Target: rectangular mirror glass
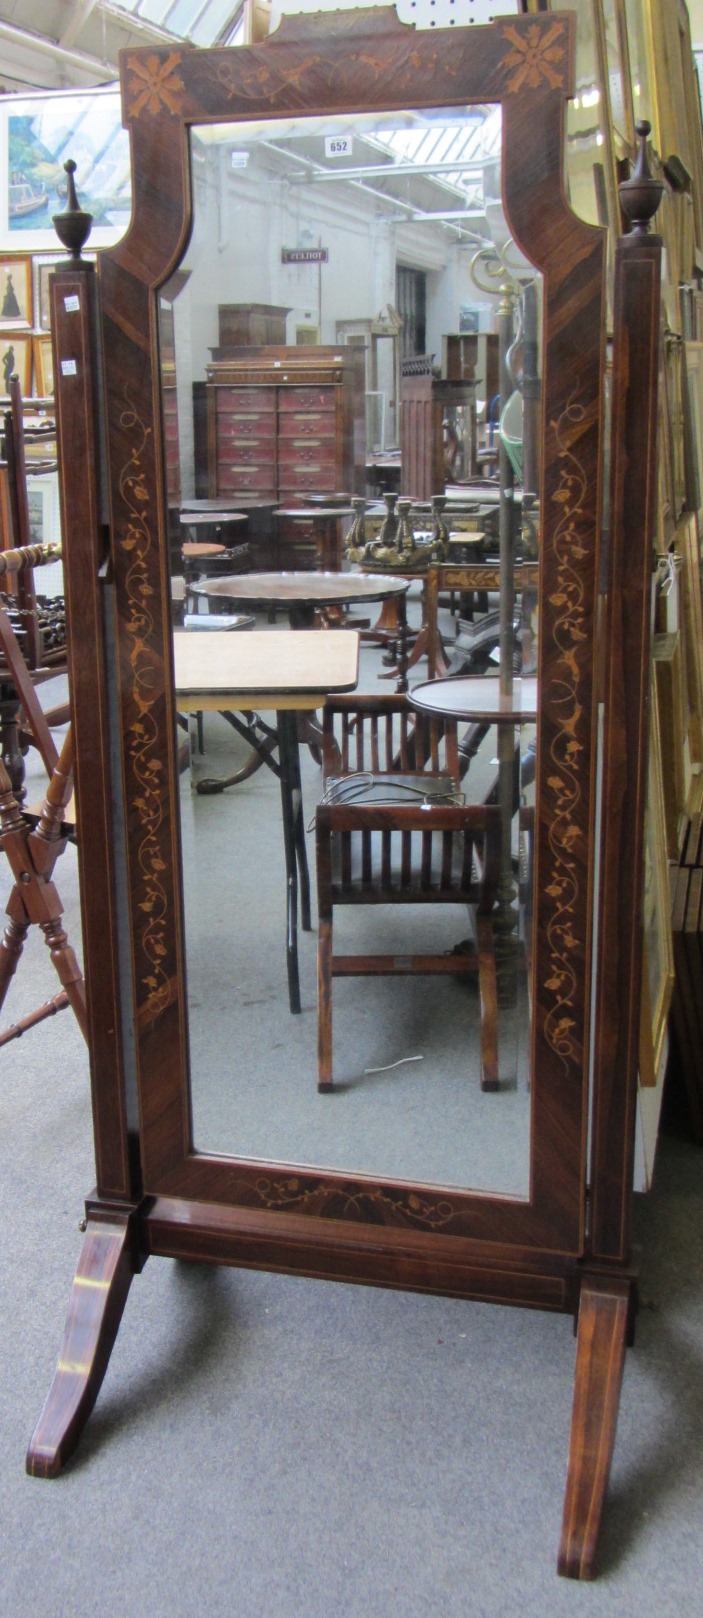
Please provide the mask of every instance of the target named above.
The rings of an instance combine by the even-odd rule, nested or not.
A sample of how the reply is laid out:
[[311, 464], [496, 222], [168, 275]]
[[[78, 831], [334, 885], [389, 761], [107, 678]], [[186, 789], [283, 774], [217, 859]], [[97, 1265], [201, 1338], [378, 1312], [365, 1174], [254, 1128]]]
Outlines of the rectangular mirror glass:
[[[314, 814], [323, 789], [318, 750], [300, 741], [303, 804], [312, 895], [312, 930], [297, 933], [302, 1010], [291, 1013], [286, 976], [286, 876], [279, 781], [242, 734], [248, 715], [191, 711], [181, 734], [180, 808], [194, 1147], [204, 1152], [527, 1197], [529, 1191], [533, 849], [538, 615], [535, 566], [524, 590], [521, 564], [538, 561], [542, 279], [511, 241], [500, 199], [501, 110], [497, 106], [204, 126], [190, 131], [195, 220], [186, 254], [160, 299], [161, 368], [171, 527], [175, 635], [208, 636], [205, 626], [243, 612], [240, 569], [320, 568], [319, 526], [313, 511], [338, 500], [340, 515], [329, 519], [343, 574], [359, 572], [345, 557], [354, 499], [366, 498], [365, 535], [383, 561], [381, 525], [389, 506], [374, 501], [377, 451], [401, 473], [398, 342], [405, 321], [395, 313], [399, 269], [412, 270], [422, 286], [424, 354], [436, 372], [443, 454], [433, 494], [447, 502], [439, 547], [431, 513], [405, 483], [417, 559], [407, 570], [411, 644], [422, 631], [428, 561], [478, 561], [488, 566], [490, 589], [440, 596], [438, 625], [452, 668], [504, 695], [513, 718], [501, 723], [458, 721], [463, 801], [492, 807], [501, 824], [501, 859], [486, 906], [354, 905], [335, 915], [335, 949], [403, 956], [433, 952], [479, 957], [479, 932], [493, 957], [495, 1007], [477, 969], [452, 975], [353, 976], [334, 983], [334, 1089], [324, 1096], [316, 1086], [316, 940]], [[394, 648], [372, 634], [382, 606], [366, 606], [358, 694], [390, 694]], [[439, 364], [473, 308], [479, 331], [462, 343], [461, 380], [441, 380]], [[251, 615], [274, 638], [296, 634], [296, 616], [258, 601]], [[500, 295], [509, 305], [503, 399], [494, 394]], [[208, 582], [203, 562], [181, 548], [207, 538], [225, 543], [227, 553]], [[482, 1086], [488, 1028], [497, 1044], [497, 1089]], [[277, 715], [261, 710], [255, 732], [264, 752]], [[477, 845], [475, 878], [482, 880], [486, 847]], [[212, 784], [239, 774], [245, 778], [219, 793]], [[418, 661], [409, 684], [426, 680], [427, 664]], [[529, 679], [532, 695], [520, 708], [520, 693]]]

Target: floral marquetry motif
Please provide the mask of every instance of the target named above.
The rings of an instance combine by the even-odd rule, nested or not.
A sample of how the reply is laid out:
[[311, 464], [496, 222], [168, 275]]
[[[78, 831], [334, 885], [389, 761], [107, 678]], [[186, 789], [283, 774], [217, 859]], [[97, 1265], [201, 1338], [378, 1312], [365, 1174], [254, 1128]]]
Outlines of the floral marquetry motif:
[[534, 25], [524, 34], [511, 24], [503, 29], [503, 37], [511, 43], [513, 48], [505, 58], [505, 67], [511, 72], [505, 86], [508, 94], [515, 94], [525, 89], [536, 89], [546, 82], [551, 89], [566, 89], [565, 74], [568, 58], [565, 29], [562, 24], [556, 23], [546, 33], [538, 26]]
[[315, 71], [320, 65], [320, 58], [316, 55], [308, 55], [297, 64], [287, 69], [278, 67], [276, 63], [270, 63], [263, 57], [243, 69], [239, 63], [233, 63], [230, 57], [219, 62], [217, 69], [217, 80], [229, 98], [235, 95], [239, 97], [259, 99], [265, 95], [274, 102], [292, 88], [300, 90], [307, 76]]
[[171, 52], [164, 61], [157, 54], [133, 56], [127, 58], [127, 109], [130, 116], [137, 117], [146, 112], [154, 117], [165, 112], [175, 115], [181, 113], [185, 86], [178, 70], [182, 60], [181, 52]]
[[154, 660], [150, 648], [154, 630], [153, 604], [155, 592], [149, 576], [149, 554], [152, 548], [149, 492], [142, 461], [151, 439], [151, 429], [143, 425], [126, 392], [127, 406], [121, 413], [121, 427], [134, 441], [129, 457], [120, 474], [118, 486], [126, 517], [123, 547], [127, 557], [125, 580], [129, 608], [125, 626], [132, 680], [132, 697], [137, 712], [128, 730], [127, 749], [136, 788], [131, 797], [131, 806], [139, 821], [138, 865], [141, 879], [135, 906], [142, 918], [138, 935], [146, 967], [141, 969], [141, 981], [147, 997], [145, 1011], [148, 1019], [154, 1019], [170, 1000], [169, 981], [162, 965], [167, 955], [165, 928], [169, 908], [167, 889], [163, 881], [166, 867], [159, 839], [163, 818], [163, 792], [164, 766], [157, 749], [159, 731], [153, 710], [157, 684], [154, 678]]
[[577, 1023], [573, 1010], [581, 992], [580, 929], [576, 921], [580, 893], [579, 866], [574, 853], [581, 839], [581, 814], [582, 806], [581, 767], [590, 721], [580, 698], [583, 655], [589, 642], [583, 571], [587, 553], [582, 537], [587, 517], [588, 478], [567, 438], [583, 421], [583, 407], [570, 403], [552, 428], [558, 448], [559, 484], [551, 498], [560, 511], [551, 546], [556, 565], [555, 587], [550, 590], [547, 601], [553, 613], [552, 632], [556, 652], [551, 671], [552, 696], [556, 727], [545, 772], [545, 790], [550, 794], [552, 806], [548, 837], [554, 866], [545, 890], [553, 905], [546, 928], [550, 958], [543, 988], [553, 1001], [544, 1018], [545, 1038], [565, 1065], [578, 1059], [580, 1045], [572, 1035]]

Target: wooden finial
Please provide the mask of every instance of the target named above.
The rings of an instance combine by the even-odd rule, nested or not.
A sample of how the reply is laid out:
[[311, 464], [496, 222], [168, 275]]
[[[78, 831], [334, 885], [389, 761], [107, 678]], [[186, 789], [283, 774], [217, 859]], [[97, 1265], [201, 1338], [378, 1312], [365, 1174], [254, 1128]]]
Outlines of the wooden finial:
[[658, 208], [665, 186], [651, 175], [647, 153], [647, 139], [651, 131], [651, 124], [645, 120], [636, 124], [636, 131], [640, 144], [634, 171], [630, 178], [619, 185], [619, 193], [621, 206], [632, 227], [633, 232], [647, 233], [652, 219]]
[[67, 196], [65, 208], [59, 213], [54, 215], [52, 221], [59, 239], [67, 249], [74, 260], [80, 260], [82, 249], [90, 234], [94, 217], [82, 209], [78, 201], [74, 178], [77, 163], [72, 159], [68, 159], [64, 164], [64, 169], [67, 175]]

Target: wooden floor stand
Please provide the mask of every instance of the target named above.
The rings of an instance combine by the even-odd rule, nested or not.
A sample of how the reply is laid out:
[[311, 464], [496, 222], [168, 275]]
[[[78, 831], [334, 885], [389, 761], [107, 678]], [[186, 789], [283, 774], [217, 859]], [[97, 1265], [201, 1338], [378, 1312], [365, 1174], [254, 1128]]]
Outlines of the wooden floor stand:
[[[7, 922], [0, 946], [0, 1008], [4, 1001], [21, 956], [30, 925], [36, 924], [41, 927], [65, 995], [73, 1009], [83, 1035], [87, 1039], [87, 1021], [85, 984], [76, 956], [61, 922], [63, 912], [59, 894], [52, 879], [55, 863], [67, 844], [63, 815], [72, 791], [72, 739], [69, 731], [52, 774], [40, 817], [35, 827], [21, 811], [4, 764], [0, 761], [0, 844], [7, 855], [15, 881], [7, 904]], [[45, 1016], [51, 1015], [65, 1003], [57, 998], [7, 1030], [0, 1044], [24, 1032]]]
[[613, 1451], [628, 1330], [631, 1313], [633, 1284], [629, 1278], [585, 1279], [581, 1287], [578, 1323], [576, 1369], [570, 1447], [561, 1539], [557, 1564], [560, 1575], [584, 1580], [593, 1577], [597, 1543]]
[[56, 1476], [75, 1449], [101, 1387], [135, 1270], [131, 1212], [122, 1211], [112, 1214], [109, 1222], [89, 1217], [71, 1293], [64, 1335], [51, 1388], [27, 1451], [26, 1468], [29, 1475], [48, 1478]]

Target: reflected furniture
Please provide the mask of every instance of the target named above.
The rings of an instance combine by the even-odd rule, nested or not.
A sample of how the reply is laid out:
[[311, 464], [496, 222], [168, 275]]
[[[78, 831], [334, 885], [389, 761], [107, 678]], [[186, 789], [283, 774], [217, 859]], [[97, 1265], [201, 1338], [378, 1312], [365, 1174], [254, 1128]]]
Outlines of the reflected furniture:
[[189, 538], [185, 541], [194, 544], [216, 544], [226, 551], [234, 543], [248, 521], [247, 514], [229, 508], [207, 509], [203, 507], [197, 509], [192, 505], [186, 508], [181, 509], [180, 518], [181, 527]]
[[175, 365], [164, 360], [162, 364], [162, 400], [166, 462], [167, 488], [169, 503], [175, 510], [180, 503], [181, 487], [180, 443], [179, 432], [177, 387]]
[[[273, 543], [273, 525], [272, 520], [275, 502], [259, 500], [254, 495], [239, 496], [236, 508], [247, 515], [246, 543], [250, 546], [251, 565], [258, 569], [273, 567], [276, 561]], [[223, 496], [211, 498], [202, 495], [181, 500], [179, 515], [189, 511], [226, 511], [232, 509], [232, 499]]]
[[475, 384], [470, 381], [446, 381], [435, 376], [431, 356], [420, 356], [401, 362], [400, 427], [401, 469], [401, 493], [416, 501], [428, 501], [435, 495], [443, 495], [447, 485], [470, 480], [476, 476], [476, 427]]
[[218, 305], [219, 346], [211, 350], [213, 360], [228, 359], [232, 350], [241, 346], [286, 345], [286, 318], [290, 311], [288, 307], [259, 303], [227, 304]]
[[351, 348], [259, 346], [231, 350], [226, 358], [207, 365], [207, 458], [210, 496], [249, 494], [280, 505], [304, 503], [309, 493], [363, 492], [365, 448], [363, 357]]
[[409, 695], [411, 704], [426, 713], [456, 720], [475, 720], [486, 724], [507, 723], [518, 725], [522, 723], [536, 724], [538, 717], [537, 679], [516, 677], [508, 694], [504, 692], [497, 676], [458, 676], [426, 682], [413, 688]]
[[[453, 660], [448, 659], [439, 628], [438, 613], [440, 592], [469, 595], [471, 604], [469, 610], [472, 620], [474, 615], [474, 602], [483, 605], [486, 612], [488, 593], [499, 594], [501, 581], [499, 564], [480, 560], [474, 563], [466, 562], [432, 563], [428, 569], [425, 592], [426, 645], [429, 678], [447, 674], [453, 666]], [[536, 593], [539, 573], [538, 563], [515, 563], [514, 572], [514, 583], [516, 599], [526, 592]]]
[[178, 633], [174, 636], [176, 701], [181, 712], [274, 710], [276, 714], [279, 762], [267, 759], [280, 781], [286, 876], [286, 952], [290, 1011], [298, 1014], [301, 1009], [297, 943], [298, 881], [300, 885], [302, 928], [311, 930], [310, 891], [305, 840], [296, 715], [302, 711], [313, 711], [329, 692], [352, 690], [358, 679], [359, 636], [352, 630], [324, 636], [308, 630], [292, 636], [254, 630], [241, 637], [228, 632]]
[[369, 499], [375, 500], [380, 498], [387, 492], [400, 494], [401, 462], [399, 453], [395, 456], [372, 455], [366, 462], [366, 493]]
[[236, 543], [237, 532], [246, 531], [248, 520], [246, 514], [230, 510], [207, 511], [190, 508], [180, 513], [182, 570], [189, 598], [192, 585], [200, 579], [247, 570], [250, 554], [248, 542]]
[[[383, 430], [380, 434], [368, 431], [371, 423], [367, 421], [366, 449], [369, 455], [382, 457], [385, 451], [398, 444], [398, 416], [400, 393], [400, 338], [403, 322], [395, 309], [388, 303], [385, 314], [381, 310], [375, 319], [349, 319], [336, 321], [336, 337], [338, 342], [355, 347], [364, 357], [364, 384], [369, 404], [379, 401], [382, 405]], [[386, 346], [381, 352], [379, 344], [391, 344], [390, 357]]]
[[[332, 1090], [332, 982], [338, 976], [421, 975], [479, 973], [482, 1090], [499, 1088], [497, 987], [492, 917], [500, 868], [500, 815], [497, 807], [464, 806], [459, 788], [455, 726], [418, 718], [410, 727], [407, 697], [329, 699], [323, 714], [323, 799], [315, 814], [318, 911], [318, 1091]], [[458, 905], [471, 911], [476, 938], [471, 949], [411, 952], [405, 946], [392, 953], [335, 953], [333, 927], [335, 907], [363, 906], [365, 918], [375, 906]], [[336, 761], [335, 720], [341, 727], [341, 768]]]
[[407, 690], [406, 667], [407, 630], [405, 600], [410, 580], [399, 577], [351, 572], [294, 572], [252, 573], [235, 578], [210, 581], [195, 587], [195, 592], [217, 600], [224, 598], [232, 602], [287, 611], [292, 628], [310, 628], [314, 622], [315, 612], [320, 610], [390, 600], [397, 602], [398, 618], [398, 690]]
[[[144, 48], [122, 55], [122, 95], [133, 160], [133, 213], [128, 235], [91, 264], [81, 260], [85, 217], [66, 219], [64, 233], [74, 252], [53, 278], [52, 304], [71, 667], [96, 1174], [57, 1370], [27, 1454], [31, 1474], [56, 1475], [75, 1446], [99, 1391], [132, 1279], [149, 1256], [238, 1264], [545, 1309], [577, 1319], [575, 1389], [559, 1569], [573, 1578], [592, 1576], [613, 1447], [622, 1370], [636, 1308], [630, 1215], [642, 962], [641, 908], [655, 460], [645, 449], [655, 441], [661, 244], [648, 230], [658, 200], [642, 167], [630, 198], [633, 229], [614, 245], [613, 353], [608, 440], [603, 412], [606, 347], [606, 232], [583, 223], [568, 207], [563, 180], [565, 106], [575, 89], [573, 13], [498, 16], [491, 25], [413, 31], [384, 8], [285, 19], [269, 41], [237, 49]], [[501, 104], [503, 205], [510, 231], [543, 277], [536, 775], [535, 789], [528, 1190], [517, 1196], [490, 1182], [450, 1186], [391, 1167], [252, 1159], [227, 1151], [198, 1151], [193, 1139], [170, 593], [165, 529], [166, 487], [155, 314], [159, 290], [181, 259], [191, 226], [190, 129], [205, 122], [283, 119], [377, 117], [391, 102], [401, 117]], [[606, 448], [610, 470], [608, 546], [600, 553]], [[230, 459], [228, 494], [240, 487]], [[106, 905], [122, 925], [105, 929]], [[261, 1064], [280, 1059], [261, 1045]]]
[[305, 568], [341, 571], [343, 555], [342, 533], [344, 520], [352, 516], [352, 508], [347, 505], [327, 505], [323, 503], [309, 503], [299, 506], [279, 507], [274, 513], [274, 533], [275, 551], [282, 568]]

